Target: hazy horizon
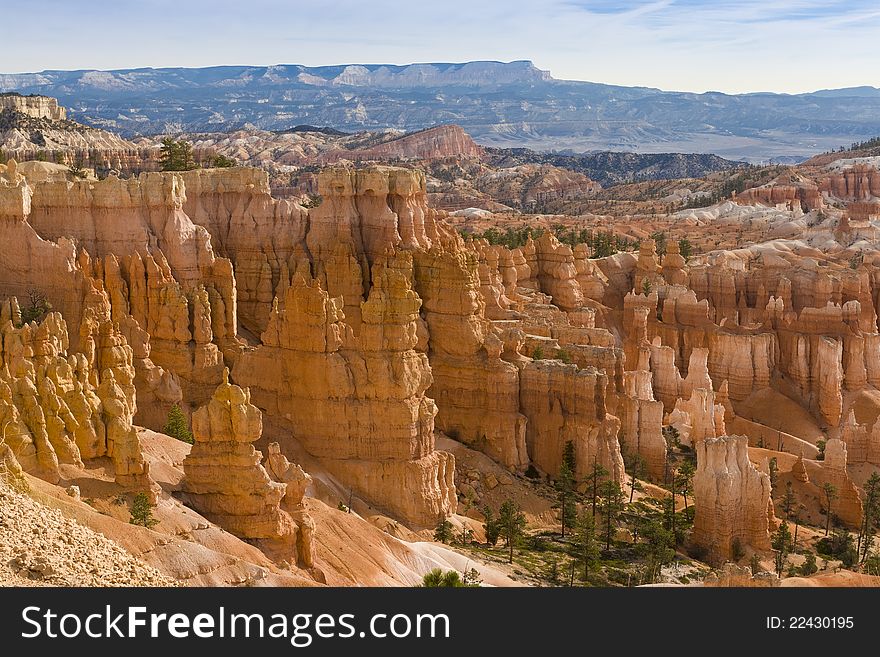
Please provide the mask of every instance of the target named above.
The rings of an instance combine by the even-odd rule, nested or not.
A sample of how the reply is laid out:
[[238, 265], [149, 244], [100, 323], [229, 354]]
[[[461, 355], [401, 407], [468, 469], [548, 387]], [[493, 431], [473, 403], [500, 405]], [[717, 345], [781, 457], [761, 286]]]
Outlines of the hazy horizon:
[[[145, 66], [104, 68], [100, 69], [90, 68], [50, 68], [28, 71], [0, 71], [0, 75], [8, 75], [39, 73], [58, 71], [70, 72], [85, 71], [111, 72], [129, 70], [169, 70], [178, 68], [191, 69], [230, 68], [236, 67], [265, 68], [276, 66], [303, 66], [307, 68], [329, 68], [351, 66], [380, 67], [385, 66], [403, 67], [413, 65], [460, 65], [483, 62], [508, 64], [520, 61], [529, 61], [538, 69], [548, 71], [554, 80], [569, 82], [597, 82], [593, 80], [581, 80], [569, 78], [562, 78], [527, 57], [508, 61], [492, 60], [444, 61], [418, 61], [401, 63], [383, 62], [345, 62], [309, 65], [298, 62], [250, 63], [227, 63], [202, 66]], [[796, 95], [807, 94], [830, 90], [853, 88], [871, 88], [880, 89], [880, 87], [871, 84], [857, 85], [849, 85], [842, 87], [825, 87], [796, 92], [765, 90], [730, 92], [717, 89], [709, 89], [702, 91], [666, 88], [648, 84], [626, 85], [609, 82], [600, 82], [604, 84], [614, 86], [651, 88], [666, 92], [697, 93], [719, 93], [727, 95], [743, 95], [768, 93], [775, 94]]]
[[186, 3], [152, 0], [134, 4], [95, 0], [86, 4], [59, 0], [37, 0], [3, 9], [9, 25], [27, 25], [39, 15], [41, 46], [34, 48], [31, 30], [13, 29], [4, 38], [4, 73], [30, 73], [45, 70], [94, 70], [226, 66], [380, 64], [403, 65], [415, 63], [529, 60], [555, 78], [691, 92], [717, 91], [730, 94], [772, 92], [793, 94], [860, 86], [880, 86], [880, 81], [865, 73], [871, 61], [880, 61], [880, 7], [869, 0], [716, 0], [631, 0], [623, 3], [604, 0], [490, 0], [480, 3], [446, 0], [441, 8], [389, 0], [321, 2], [317, 0], [252, 0], [245, 8], [228, 0], [193, 0]]

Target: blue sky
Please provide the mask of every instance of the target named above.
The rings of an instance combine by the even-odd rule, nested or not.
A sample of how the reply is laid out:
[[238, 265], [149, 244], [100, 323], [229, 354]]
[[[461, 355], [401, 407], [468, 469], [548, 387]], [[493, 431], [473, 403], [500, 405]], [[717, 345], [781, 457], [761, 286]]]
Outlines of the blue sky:
[[718, 90], [729, 92], [764, 91], [800, 92], [824, 88], [880, 84], [880, 3], [876, 0], [654, 0], [619, 2], [608, 0], [346, 0], [139, 0], [31, 0], [3, 4], [0, 20], [4, 25], [1, 73], [55, 69], [268, 64], [410, 63], [414, 62], [529, 59], [559, 78], [694, 91]]

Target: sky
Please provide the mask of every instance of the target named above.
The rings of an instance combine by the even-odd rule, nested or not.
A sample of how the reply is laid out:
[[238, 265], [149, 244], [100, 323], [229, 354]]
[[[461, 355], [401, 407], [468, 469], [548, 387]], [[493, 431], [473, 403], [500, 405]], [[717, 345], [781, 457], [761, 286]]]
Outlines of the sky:
[[0, 8], [4, 55], [0, 62], [1, 73], [31, 72], [49, 69], [110, 69], [144, 67], [298, 64], [309, 65], [530, 60], [556, 78], [699, 92], [711, 90], [733, 93], [768, 91], [792, 93], [862, 85], [880, 86], [880, 2], [876, 0], [641, 0], [614, 2], [610, 0], [339, 0], [29, 0], [17, 3], [4, 0]]

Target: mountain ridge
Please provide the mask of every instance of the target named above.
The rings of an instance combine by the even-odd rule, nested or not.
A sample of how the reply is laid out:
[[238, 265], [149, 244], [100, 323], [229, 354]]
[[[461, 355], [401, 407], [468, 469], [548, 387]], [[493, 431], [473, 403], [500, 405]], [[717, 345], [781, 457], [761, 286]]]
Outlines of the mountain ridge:
[[315, 67], [295, 65], [60, 71], [0, 75], [0, 90], [56, 96], [77, 120], [130, 137], [167, 132], [169, 126], [188, 132], [226, 130], [251, 127], [279, 131], [300, 124], [324, 125], [345, 131], [393, 129], [411, 131], [449, 123], [459, 124], [484, 147], [527, 147], [533, 150], [668, 152], [712, 153], [728, 159], [793, 161], [880, 134], [880, 95], [865, 87], [791, 95], [764, 92], [751, 94], [694, 93], [556, 79], [526, 59], [507, 63], [488, 61], [407, 65], [355, 64]]

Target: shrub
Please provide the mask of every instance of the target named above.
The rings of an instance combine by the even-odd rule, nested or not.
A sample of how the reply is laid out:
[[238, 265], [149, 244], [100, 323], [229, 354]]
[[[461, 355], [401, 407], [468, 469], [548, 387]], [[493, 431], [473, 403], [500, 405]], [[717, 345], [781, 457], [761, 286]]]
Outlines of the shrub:
[[29, 324], [32, 322], [39, 322], [52, 310], [52, 305], [49, 303], [45, 294], [36, 290], [30, 290], [28, 293], [28, 301], [26, 305], [21, 308], [21, 316], [22, 324]]
[[799, 572], [802, 575], [807, 576], [817, 572], [818, 569], [816, 555], [812, 552], [807, 552], [804, 563], [800, 565]]
[[544, 358], [544, 355], [543, 350], [541, 346], [536, 346], [532, 354], [532, 358], [535, 360], [540, 360]]
[[453, 525], [445, 518], [436, 526], [434, 534], [434, 540], [443, 543], [449, 543], [453, 538]]
[[221, 154], [216, 154], [210, 161], [210, 165], [215, 168], [229, 168], [237, 166], [237, 162], [233, 159]]
[[435, 568], [424, 575], [421, 587], [428, 588], [453, 587], [464, 587], [465, 585], [457, 571], [452, 570], [444, 572], [439, 568]]
[[149, 528], [159, 523], [152, 515], [152, 506], [146, 493], [138, 493], [133, 500], [130, 510], [131, 518], [129, 523]]
[[750, 561], [750, 568], [752, 572], [753, 576], [758, 574], [764, 571], [760, 564], [759, 558], [757, 554], [753, 554]]
[[189, 444], [194, 444], [194, 438], [191, 431], [186, 417], [178, 404], [174, 404], [170, 410], [166, 424], [163, 429], [163, 433]]
[[308, 209], [317, 208], [323, 202], [323, 198], [319, 195], [309, 194], [308, 199], [303, 204], [302, 202], [302, 207]]

